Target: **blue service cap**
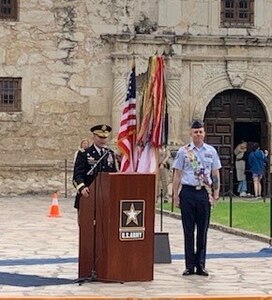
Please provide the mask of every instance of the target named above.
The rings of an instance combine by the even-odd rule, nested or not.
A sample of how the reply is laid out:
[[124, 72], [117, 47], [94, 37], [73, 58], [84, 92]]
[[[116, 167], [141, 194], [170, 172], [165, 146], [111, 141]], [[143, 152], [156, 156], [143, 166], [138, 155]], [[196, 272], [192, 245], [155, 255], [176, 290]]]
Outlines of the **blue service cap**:
[[203, 122], [199, 120], [194, 120], [192, 123], [191, 128], [194, 129], [203, 128], [204, 126]]

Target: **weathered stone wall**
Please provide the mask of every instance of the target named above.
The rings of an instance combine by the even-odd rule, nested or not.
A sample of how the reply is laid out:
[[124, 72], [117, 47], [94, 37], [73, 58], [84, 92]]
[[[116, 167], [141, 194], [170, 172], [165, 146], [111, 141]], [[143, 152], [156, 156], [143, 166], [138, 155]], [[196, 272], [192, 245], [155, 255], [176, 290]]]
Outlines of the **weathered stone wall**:
[[[249, 90], [263, 102], [270, 122], [272, 113], [271, 90], [272, 54], [271, 50], [272, 0], [255, 0], [255, 27], [250, 29], [224, 28], [220, 26], [220, 0], [138, 0], [97, 0], [63, 0], [56, 1], [46, 0], [20, 0], [19, 22], [0, 21], [0, 77], [22, 77], [22, 113], [0, 113], [0, 194], [59, 190], [64, 193], [64, 170], [62, 162], [66, 159], [71, 162], [80, 140], [88, 135], [90, 126], [98, 122], [107, 122], [113, 125], [112, 145], [118, 129], [121, 107], [126, 91], [126, 81], [133, 53], [136, 59], [137, 73], [139, 77], [146, 72], [148, 57], [156, 53], [167, 53], [166, 58], [170, 123], [170, 142], [173, 146], [188, 141], [188, 133], [187, 128], [192, 118], [204, 116], [206, 106], [218, 92], [235, 87]], [[71, 166], [68, 171], [68, 191], [72, 194]]]
[[158, 23], [159, 29], [169, 31], [170, 29], [177, 34], [200, 35], [218, 35], [223, 36], [252, 35], [271, 36], [271, 24], [272, 20], [271, 16], [272, 0], [255, 0], [254, 25], [255, 26], [249, 29], [243, 28], [225, 28], [220, 25], [220, 10], [221, 0], [158, 0]]
[[1, 166], [0, 169], [0, 185], [1, 195], [9, 194], [12, 195], [16, 195], [28, 193], [39, 194], [50, 194], [56, 191], [63, 195], [71, 196], [74, 192], [71, 182], [71, 178], [72, 170], [70, 167], [65, 168], [65, 161], [60, 161], [58, 162], [44, 162], [40, 164], [35, 163], [34, 165], [27, 163], [24, 165]]

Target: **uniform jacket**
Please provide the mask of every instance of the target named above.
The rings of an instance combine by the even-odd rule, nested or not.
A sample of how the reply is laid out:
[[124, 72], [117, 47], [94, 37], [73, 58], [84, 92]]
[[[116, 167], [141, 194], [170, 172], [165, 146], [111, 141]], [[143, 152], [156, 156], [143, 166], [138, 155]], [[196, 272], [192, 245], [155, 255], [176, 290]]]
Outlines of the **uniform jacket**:
[[102, 160], [96, 167], [94, 171], [90, 175], [87, 174], [94, 166], [102, 156], [96, 149], [93, 144], [84, 151], [79, 151], [75, 162], [73, 178], [73, 183], [79, 194], [83, 188], [90, 185], [94, 180], [99, 172], [117, 172], [115, 155], [113, 151], [107, 148], [108, 153], [106, 155]]

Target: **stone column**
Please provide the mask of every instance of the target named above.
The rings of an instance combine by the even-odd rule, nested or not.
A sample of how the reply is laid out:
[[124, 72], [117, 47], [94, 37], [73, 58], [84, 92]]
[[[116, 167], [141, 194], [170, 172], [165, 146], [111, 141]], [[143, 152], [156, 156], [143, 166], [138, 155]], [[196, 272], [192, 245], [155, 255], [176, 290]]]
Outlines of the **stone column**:
[[113, 83], [113, 88], [112, 111], [112, 137], [114, 140], [117, 136], [119, 129], [122, 110], [126, 95], [127, 83], [128, 72], [130, 71], [127, 65], [127, 60], [125, 59], [116, 58], [114, 61], [113, 68], [113, 77], [114, 75]]
[[182, 64], [181, 59], [170, 58], [167, 62], [167, 97], [168, 103], [169, 125], [169, 134], [168, 141], [169, 145], [180, 145], [182, 142], [182, 130], [183, 124], [182, 120], [183, 118], [183, 114], [181, 94], [181, 84]]

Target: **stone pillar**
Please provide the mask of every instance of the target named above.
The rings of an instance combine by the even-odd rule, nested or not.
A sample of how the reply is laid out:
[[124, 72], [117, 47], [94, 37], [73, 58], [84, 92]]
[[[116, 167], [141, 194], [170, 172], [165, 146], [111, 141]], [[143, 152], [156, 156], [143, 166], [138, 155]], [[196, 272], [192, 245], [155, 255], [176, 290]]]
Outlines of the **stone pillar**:
[[183, 114], [181, 94], [181, 84], [182, 64], [181, 59], [170, 58], [167, 62], [167, 97], [168, 103], [169, 125], [169, 134], [168, 141], [169, 145], [180, 145], [182, 142], [182, 135], [183, 121], [182, 123], [183, 118]]
[[113, 82], [113, 88], [112, 111], [112, 139], [116, 139], [119, 130], [120, 124], [121, 115], [124, 101], [125, 101], [127, 85], [127, 81], [128, 73], [130, 70], [127, 64], [127, 60], [126, 59], [122, 59], [116, 58], [113, 65], [113, 74], [114, 78]]

